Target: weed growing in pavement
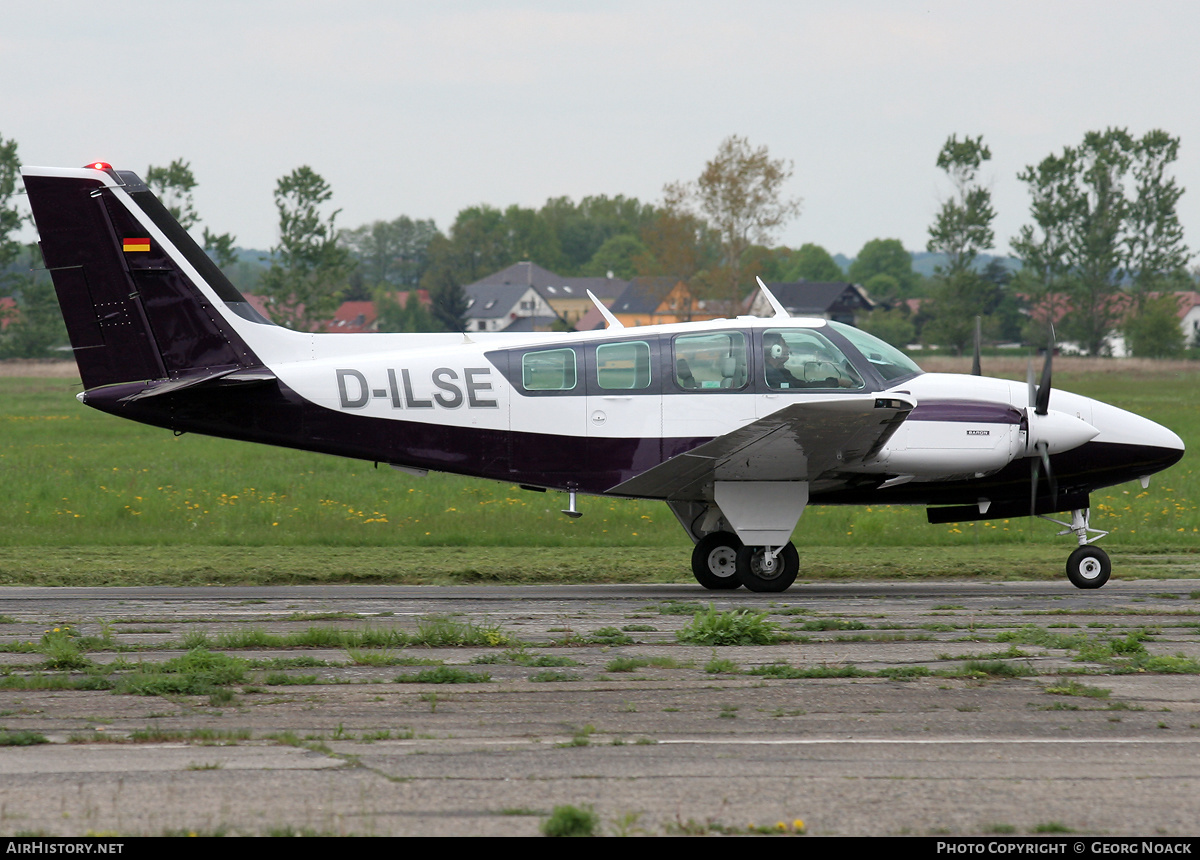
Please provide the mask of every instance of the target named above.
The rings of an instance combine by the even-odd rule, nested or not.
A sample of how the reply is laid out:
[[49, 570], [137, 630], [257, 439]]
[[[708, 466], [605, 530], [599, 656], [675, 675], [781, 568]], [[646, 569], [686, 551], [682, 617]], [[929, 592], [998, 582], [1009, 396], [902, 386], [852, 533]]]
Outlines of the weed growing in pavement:
[[677, 639], [687, 644], [718, 645], [765, 645], [777, 643], [781, 636], [778, 626], [767, 618], [765, 614], [746, 610], [719, 611], [710, 605], [708, 609], [696, 614], [690, 622], [677, 632]]
[[439, 666], [435, 668], [422, 671], [415, 674], [401, 675], [395, 678], [396, 683], [426, 683], [441, 684], [482, 683], [491, 681], [490, 673], [470, 672], [453, 666]]
[[600, 824], [600, 817], [590, 805], [581, 807], [570, 805], [555, 806], [548, 818], [541, 824], [542, 835], [550, 837], [590, 837], [596, 835]]
[[40, 733], [32, 731], [22, 730], [13, 731], [5, 729], [0, 729], [0, 747], [7, 746], [24, 746], [44, 744], [49, 743], [48, 739]]
[[520, 644], [516, 638], [496, 625], [481, 625], [470, 622], [462, 622], [446, 617], [433, 617], [418, 624], [418, 633], [410, 639], [410, 644], [431, 647], [460, 646], [516, 646]]
[[1076, 696], [1095, 698], [1107, 698], [1112, 692], [1108, 689], [1088, 686], [1073, 680], [1049, 685], [1045, 688], [1045, 692], [1055, 695]]

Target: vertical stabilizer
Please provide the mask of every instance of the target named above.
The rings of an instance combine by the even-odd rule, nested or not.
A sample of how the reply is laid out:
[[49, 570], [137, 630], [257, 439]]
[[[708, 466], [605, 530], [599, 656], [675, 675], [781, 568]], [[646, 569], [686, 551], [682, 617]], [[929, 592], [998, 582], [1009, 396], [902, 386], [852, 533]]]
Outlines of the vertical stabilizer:
[[[39, 235], [43, 258], [52, 278], [85, 389], [120, 383], [178, 379], [262, 366], [248, 346], [213, 307], [214, 298], [245, 317], [250, 306], [135, 174], [104, 167], [76, 169], [24, 168], [23, 175]], [[197, 287], [197, 274], [207, 287], [207, 292]]]

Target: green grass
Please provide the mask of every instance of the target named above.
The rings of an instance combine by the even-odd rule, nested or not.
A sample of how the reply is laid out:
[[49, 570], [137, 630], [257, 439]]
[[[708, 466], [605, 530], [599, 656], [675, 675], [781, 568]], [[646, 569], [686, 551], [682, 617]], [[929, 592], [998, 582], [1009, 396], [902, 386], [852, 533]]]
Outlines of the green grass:
[[[363, 462], [170, 432], [103, 415], [74, 401], [78, 386], [64, 379], [0, 378], [0, 481], [13, 490], [0, 496], [0, 584], [194, 584], [364, 582], [455, 583], [688, 581], [688, 541], [663, 503], [584, 497], [582, 519], [570, 520], [557, 512], [565, 505], [557, 493], [526, 493], [513, 484], [442, 475], [420, 479]], [[921, 508], [870, 506], [861, 508], [815, 507], [806, 512], [794, 537], [802, 558], [801, 579], [922, 576], [1058, 578], [1070, 543], [1048, 525], [1028, 518], [930, 526]], [[1093, 494], [1092, 526], [1113, 531], [1103, 544], [1111, 553], [1145, 557], [1120, 559], [1121, 576], [1196, 576], [1198, 564], [1187, 555], [1200, 549], [1200, 477], [1188, 457], [1143, 489], [1136, 482]], [[1200, 403], [1178, 392], [1200, 389], [1200, 370], [1176, 371], [1169, 365], [1159, 372], [1074, 374], [1057, 369], [1054, 385], [1119, 405], [1173, 428], [1192, 449], [1200, 443]], [[886, 552], [889, 547], [927, 548], [931, 551]]]

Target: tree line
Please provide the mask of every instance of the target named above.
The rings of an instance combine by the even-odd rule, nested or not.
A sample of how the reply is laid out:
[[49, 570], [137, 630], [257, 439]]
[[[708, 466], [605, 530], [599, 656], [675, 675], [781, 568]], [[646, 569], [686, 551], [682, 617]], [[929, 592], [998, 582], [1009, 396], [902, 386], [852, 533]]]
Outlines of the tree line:
[[[463, 209], [444, 233], [429, 219], [399, 218], [339, 229], [331, 186], [309, 166], [298, 167], [275, 184], [279, 239], [259, 269], [238, 264], [234, 235], [202, 229], [202, 245], [243, 289], [266, 296], [277, 322], [308, 331], [329, 318], [345, 299], [375, 299], [383, 331], [461, 330], [466, 309], [462, 286], [525, 259], [566, 276], [673, 276], [686, 281], [696, 297], [730, 315], [737, 314], [757, 275], [768, 281], [841, 281], [862, 283], [881, 306], [859, 321], [861, 326], [901, 346], [918, 341], [959, 351], [969, 350], [978, 316], [989, 340], [1044, 343], [1046, 322], [1055, 320], [1061, 338], [1076, 341], [1090, 354], [1104, 354], [1110, 332], [1121, 330], [1136, 355], [1180, 355], [1185, 347], [1171, 291], [1192, 288], [1191, 259], [1176, 212], [1182, 189], [1170, 173], [1180, 141], [1159, 129], [1136, 138], [1123, 129], [1108, 129], [1024, 169], [1018, 177], [1030, 189], [1030, 221], [1010, 243], [1020, 267], [980, 259], [995, 247], [991, 193], [979, 174], [992, 155], [982, 138], [950, 136], [935, 159], [950, 188], [929, 229], [927, 250], [943, 260], [930, 278], [914, 272], [912, 256], [896, 238], [867, 241], [845, 272], [826, 249], [811, 243], [796, 249], [773, 245], [780, 228], [801, 213], [802, 200], [785, 194], [794, 166], [739, 136], [728, 137], [695, 180], [667, 183], [661, 201], [650, 203], [623, 196], [552, 197], [540, 209], [482, 204]], [[14, 200], [19, 164], [15, 142], [0, 139], [0, 293], [16, 300], [0, 342], [0, 356], [43, 354], [66, 340], [47, 277], [33, 277], [37, 251], [13, 238], [30, 216], [21, 213]], [[145, 182], [189, 231], [199, 226], [192, 197], [197, 182], [186, 160], [146, 170]], [[429, 307], [417, 300], [416, 290], [428, 290]]]

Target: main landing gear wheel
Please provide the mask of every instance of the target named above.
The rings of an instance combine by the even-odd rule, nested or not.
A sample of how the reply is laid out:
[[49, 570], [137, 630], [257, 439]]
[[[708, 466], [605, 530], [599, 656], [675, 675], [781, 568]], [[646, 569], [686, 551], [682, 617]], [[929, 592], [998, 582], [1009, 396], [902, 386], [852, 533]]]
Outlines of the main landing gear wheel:
[[1072, 584], [1081, 589], [1093, 589], [1100, 588], [1108, 581], [1111, 571], [1111, 563], [1106, 551], [1093, 546], [1085, 545], [1074, 550], [1067, 561], [1066, 569], [1067, 575]]
[[781, 592], [787, 589], [797, 577], [799, 566], [798, 553], [793, 543], [789, 542], [776, 553], [774, 559], [768, 561], [764, 546], [744, 546], [737, 552], [737, 577], [748, 590], [756, 592]]
[[692, 554], [692, 571], [697, 581], [705, 588], [711, 590], [737, 589], [742, 583], [737, 574], [737, 556], [742, 544], [735, 534], [728, 532], [715, 532], [706, 536], [697, 543]]

